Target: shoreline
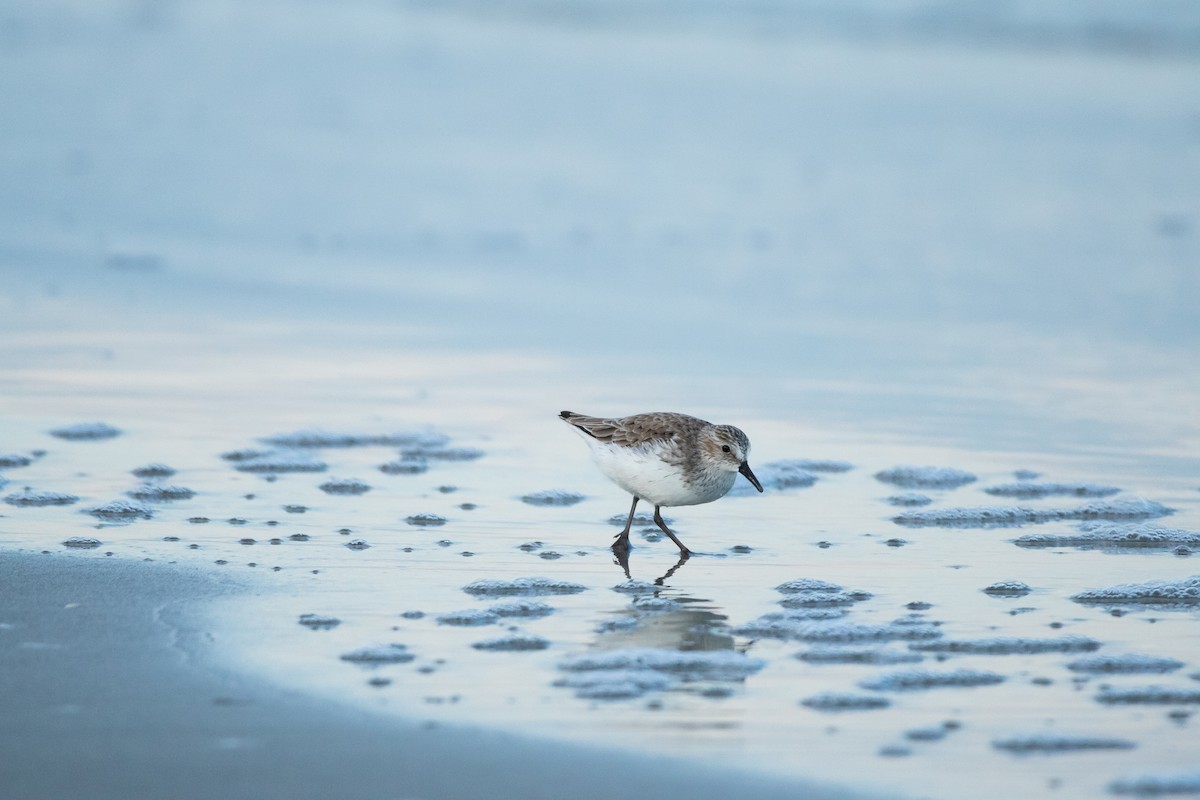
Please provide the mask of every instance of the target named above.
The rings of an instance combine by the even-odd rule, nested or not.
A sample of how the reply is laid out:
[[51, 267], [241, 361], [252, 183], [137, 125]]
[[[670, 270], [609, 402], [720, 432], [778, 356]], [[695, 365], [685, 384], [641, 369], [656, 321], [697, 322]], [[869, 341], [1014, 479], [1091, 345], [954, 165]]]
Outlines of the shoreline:
[[49, 553], [3, 553], [5, 580], [0, 593], [0, 686], [6, 725], [0, 733], [0, 782], [11, 795], [31, 800], [69, 796], [85, 785], [91, 798], [325, 798], [329, 797], [458, 798], [606, 798], [639, 795], [703, 798], [849, 798], [866, 796], [849, 790], [704, 765], [695, 761], [647, 756], [461, 726], [427, 724], [375, 714], [283, 688], [216, 666], [215, 639], [203, 620], [202, 603], [254, 589], [241, 583], [187, 567]]

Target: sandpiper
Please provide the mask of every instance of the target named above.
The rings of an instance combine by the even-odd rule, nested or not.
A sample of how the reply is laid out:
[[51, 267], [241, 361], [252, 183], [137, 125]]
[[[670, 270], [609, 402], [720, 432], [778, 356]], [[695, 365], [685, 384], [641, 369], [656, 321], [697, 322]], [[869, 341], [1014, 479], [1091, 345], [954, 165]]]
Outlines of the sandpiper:
[[638, 501], [643, 499], [655, 505], [654, 522], [679, 548], [684, 558], [691, 553], [662, 520], [661, 507], [693, 505], [711, 502], [729, 493], [739, 472], [761, 493], [763, 488], [746, 461], [751, 444], [741, 429], [727, 425], [716, 425], [685, 414], [668, 412], [645, 413], [621, 418], [601, 418], [563, 411], [558, 416], [579, 433], [589, 445], [594, 461], [609, 479], [633, 495], [633, 502], [624, 528], [612, 545], [613, 550], [623, 552], [629, 549], [629, 535]]

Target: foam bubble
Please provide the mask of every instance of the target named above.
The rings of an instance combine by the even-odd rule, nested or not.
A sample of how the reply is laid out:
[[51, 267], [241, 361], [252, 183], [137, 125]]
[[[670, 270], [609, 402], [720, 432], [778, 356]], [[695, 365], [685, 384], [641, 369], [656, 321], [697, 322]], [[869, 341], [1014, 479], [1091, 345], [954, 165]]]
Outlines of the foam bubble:
[[35, 491], [28, 486], [20, 491], [7, 495], [4, 499], [6, 503], [20, 507], [36, 507], [70, 505], [78, 502], [79, 498], [70, 494], [47, 491]]
[[1099, 649], [1101, 643], [1091, 638], [1075, 635], [1070, 635], [1056, 638], [1040, 639], [1021, 637], [990, 637], [972, 640], [944, 640], [932, 642], [919, 642], [908, 645], [911, 649], [922, 652], [985, 655], [1000, 655], [1091, 652]]
[[90, 549], [98, 547], [103, 543], [100, 540], [92, 537], [74, 536], [63, 541], [62, 544], [68, 548], [85, 549]]
[[1090, 750], [1123, 750], [1136, 748], [1136, 744], [1128, 740], [1110, 737], [1084, 736], [1056, 734], [1037, 733], [1025, 735], [1020, 735], [992, 741], [992, 747], [1019, 754], [1040, 753], [1051, 754]]
[[493, 605], [489, 607], [488, 611], [500, 617], [511, 618], [522, 618], [533, 619], [548, 616], [554, 612], [554, 608], [544, 602], [525, 600], [518, 600]]
[[912, 492], [889, 496], [886, 500], [889, 504], [898, 507], [919, 507], [928, 505], [933, 502], [931, 498], [924, 494], [914, 493], [910, 493]]
[[1032, 592], [1032, 588], [1027, 584], [1021, 581], [1015, 580], [997, 581], [982, 589], [983, 592], [993, 596], [1010, 597], [1019, 597], [1024, 596]]
[[918, 488], [951, 489], [976, 481], [977, 477], [972, 473], [949, 467], [900, 465], [876, 473], [874, 477], [878, 480], [905, 488]]
[[153, 512], [149, 507], [139, 502], [121, 499], [117, 499], [110, 502], [87, 509], [87, 513], [102, 519], [115, 520], [147, 519], [151, 517]]
[[121, 434], [120, 430], [107, 424], [97, 422], [95, 423], [82, 423], [60, 427], [49, 431], [52, 436], [71, 441], [94, 441], [112, 438]]
[[901, 652], [877, 649], [850, 649], [839, 647], [823, 647], [799, 653], [795, 656], [804, 661], [815, 664], [874, 664], [883, 665], [921, 662], [925, 658], [917, 652]]
[[521, 501], [527, 504], [537, 506], [572, 506], [584, 500], [585, 496], [578, 493], [560, 489], [552, 489], [527, 494], [520, 497]]
[[310, 454], [300, 451], [274, 451], [266, 453], [260, 453], [245, 458], [231, 459], [236, 463], [235, 470], [252, 473], [287, 473], [320, 472], [327, 470], [327, 466], [324, 462], [314, 459]]
[[158, 502], [191, 499], [196, 493], [189, 488], [180, 486], [148, 483], [127, 492], [129, 496], [137, 500], [149, 502]]
[[1200, 689], [1189, 689], [1166, 686], [1144, 686], [1119, 688], [1104, 687], [1096, 698], [1098, 702], [1110, 705], [1159, 705], [1200, 704]]
[[1200, 604], [1200, 575], [1174, 581], [1154, 581], [1116, 585], [1106, 588], [1087, 590], [1070, 597], [1076, 602], [1086, 604], [1117, 604], [1190, 605]]
[[137, 477], [145, 479], [160, 478], [170, 477], [176, 474], [176, 470], [162, 463], [150, 463], [131, 470], [131, 474]]
[[947, 508], [909, 511], [892, 518], [895, 523], [912, 527], [1011, 527], [1026, 524], [1037, 524], [1054, 521], [1100, 519], [1144, 519], [1172, 514], [1173, 510], [1155, 501], [1138, 498], [1129, 498], [1110, 501], [1098, 501], [1073, 508], [1037, 508], [1021, 506], [995, 506]]
[[1117, 654], [1115, 655], [1094, 655], [1073, 660], [1066, 665], [1069, 670], [1077, 672], [1107, 674], [1168, 673], [1184, 667], [1184, 662], [1169, 658], [1137, 654]]
[[470, 609], [440, 615], [436, 617], [437, 624], [445, 625], [467, 627], [482, 626], [496, 623], [500, 617], [492, 610]]
[[825, 607], [847, 606], [855, 603], [864, 601], [873, 597], [870, 593], [859, 591], [826, 591], [822, 592], [810, 592], [790, 594], [778, 602], [786, 608]]
[[386, 462], [378, 467], [379, 471], [389, 475], [409, 475], [422, 474], [428, 470], [428, 464], [423, 460], [415, 459], [401, 460]]
[[409, 525], [425, 527], [436, 527], [446, 524], [447, 519], [440, 515], [429, 513], [420, 513], [406, 517], [405, 520]]
[[935, 688], [956, 687], [963, 688], [999, 684], [1006, 678], [998, 673], [965, 669], [943, 672], [938, 672], [916, 669], [890, 673], [860, 681], [858, 685], [863, 688], [880, 691], [917, 691]]
[[472, 643], [472, 647], [477, 650], [503, 652], [515, 652], [541, 650], [550, 647], [550, 642], [542, 637], [522, 635], [510, 635]]
[[1120, 795], [1131, 795], [1141, 797], [1157, 797], [1165, 795], [1183, 795], [1200, 794], [1200, 772], [1168, 775], [1150, 775], [1131, 778], [1121, 778], [1110, 783], [1108, 788], [1110, 792]]
[[568, 672], [584, 672], [618, 670], [648, 670], [673, 675], [682, 680], [741, 680], [759, 671], [765, 665], [764, 661], [733, 650], [695, 651], [684, 651], [650, 648], [625, 648], [597, 653], [586, 654], [567, 659], [559, 664], [559, 668]]
[[1161, 526], [1153, 523], [1130, 524], [1105, 521], [1082, 522], [1078, 533], [1068, 534], [1030, 534], [1019, 537], [1014, 541], [1018, 546], [1030, 548], [1055, 547], [1172, 549], [1179, 546], [1200, 547], [1200, 532]]
[[659, 691], [671, 688], [676, 682], [671, 676], [648, 669], [618, 669], [570, 674], [554, 681], [553, 686], [576, 689], [576, 696], [586, 699], [619, 700], [637, 698], [651, 691]]
[[1117, 493], [1121, 490], [1117, 487], [1088, 483], [1038, 483], [1024, 481], [987, 487], [983, 491], [994, 496], [1011, 497], [1022, 499], [1042, 498], [1047, 496], [1106, 497]]
[[560, 595], [573, 594], [585, 591], [587, 587], [569, 581], [539, 577], [524, 577], [509, 580], [499, 579], [483, 579], [475, 581], [463, 587], [463, 591], [478, 597], [526, 596]]
[[787, 581], [775, 587], [776, 591], [787, 594], [818, 592], [842, 592], [843, 586], [814, 578], [800, 578]]
[[767, 614], [756, 620], [734, 629], [735, 635], [792, 640], [814, 643], [841, 644], [894, 641], [919, 641], [939, 638], [944, 634], [931, 623], [899, 621], [880, 624], [864, 624], [840, 622], [824, 622], [790, 618], [779, 615]]
[[368, 446], [414, 447], [437, 447], [447, 443], [450, 439], [443, 434], [427, 429], [381, 434], [368, 434], [333, 432], [317, 429], [302, 429], [291, 433], [279, 434], [263, 438], [263, 442], [281, 447], [312, 449], [361, 447]]
[[335, 495], [360, 495], [365, 493], [371, 489], [370, 485], [358, 479], [352, 478], [332, 478], [321, 484], [317, 487], [328, 494]]
[[451, 448], [430, 446], [405, 448], [401, 454], [404, 459], [415, 459], [445, 461], [468, 461], [480, 458], [485, 454], [482, 450], [466, 447]]
[[891, 701], [885, 697], [874, 695], [868, 695], [838, 692], [824, 692], [804, 699], [800, 701], [801, 705], [823, 712], [837, 712], [871, 710], [886, 708], [891, 705]]
[[376, 665], [392, 663], [407, 663], [415, 660], [415, 655], [407, 651], [406, 645], [396, 643], [365, 646], [340, 656], [341, 660], [366, 665]]

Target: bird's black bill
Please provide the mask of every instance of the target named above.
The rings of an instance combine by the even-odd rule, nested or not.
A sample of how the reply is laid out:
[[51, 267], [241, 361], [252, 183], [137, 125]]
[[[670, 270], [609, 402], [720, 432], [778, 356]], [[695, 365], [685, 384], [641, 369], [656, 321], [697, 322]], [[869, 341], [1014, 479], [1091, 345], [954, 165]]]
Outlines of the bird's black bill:
[[752, 471], [747, 462], [743, 462], [739, 467], [739, 471], [760, 493], [764, 491], [763, 487]]

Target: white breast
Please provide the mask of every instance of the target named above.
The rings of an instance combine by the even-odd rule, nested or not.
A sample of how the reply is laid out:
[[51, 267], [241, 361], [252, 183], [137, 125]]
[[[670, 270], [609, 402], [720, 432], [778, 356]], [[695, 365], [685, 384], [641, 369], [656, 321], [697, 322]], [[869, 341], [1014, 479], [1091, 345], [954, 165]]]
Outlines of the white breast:
[[660, 456], [660, 448], [651, 446], [625, 447], [588, 439], [594, 461], [607, 477], [628, 492], [658, 506], [676, 506], [706, 503], [724, 496], [732, 486], [736, 477], [735, 473], [717, 472], [691, 485], [685, 484], [681, 468], [664, 462]]

